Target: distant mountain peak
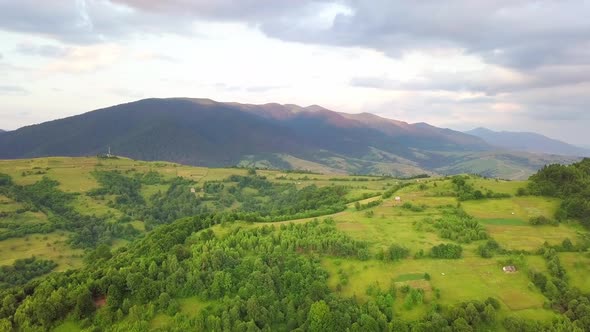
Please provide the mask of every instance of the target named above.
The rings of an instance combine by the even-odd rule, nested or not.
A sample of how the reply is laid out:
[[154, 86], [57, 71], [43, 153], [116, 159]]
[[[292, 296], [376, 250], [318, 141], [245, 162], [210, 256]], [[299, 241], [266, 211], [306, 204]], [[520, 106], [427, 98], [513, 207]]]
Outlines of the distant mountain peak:
[[466, 131], [470, 133], [477, 132], [487, 132], [485, 133], [496, 132], [492, 130], [485, 127], [478, 127], [473, 129], [469, 131]]
[[573, 156], [590, 156], [590, 150], [572, 145], [562, 141], [550, 138], [541, 134], [529, 132], [496, 131], [483, 127], [479, 127], [464, 133], [476, 136], [481, 138], [491, 145], [510, 150], [537, 153], [542, 153]]
[[307, 106], [306, 105], [305, 109], [312, 112], [325, 111], [327, 111], [327, 109], [319, 105], [315, 104]]
[[[245, 160], [261, 158], [275, 167], [283, 168], [296, 167], [294, 163], [310, 163], [349, 172], [402, 175], [441, 171], [445, 172], [466, 171], [454, 164], [457, 160], [447, 156], [445, 152], [455, 152], [461, 155], [473, 155], [476, 160], [480, 153], [491, 151], [491, 147], [480, 138], [460, 132], [433, 126], [425, 123], [411, 124], [370, 113], [349, 114], [333, 111], [318, 105], [302, 106], [291, 104], [268, 103], [260, 105], [217, 101], [205, 98], [151, 98], [104, 108], [67, 118], [25, 127], [0, 134], [0, 158], [26, 158], [46, 156], [86, 156], [104, 152], [104, 146], [112, 146], [118, 154], [141, 160], [164, 160], [187, 164], [209, 166], [234, 166]], [[527, 172], [518, 172], [519, 177], [530, 173], [531, 165], [526, 165]]]

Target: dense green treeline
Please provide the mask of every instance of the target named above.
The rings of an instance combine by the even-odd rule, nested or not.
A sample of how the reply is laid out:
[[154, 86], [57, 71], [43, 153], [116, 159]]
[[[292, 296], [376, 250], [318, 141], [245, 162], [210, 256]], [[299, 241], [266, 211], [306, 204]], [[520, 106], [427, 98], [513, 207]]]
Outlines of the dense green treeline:
[[[542, 250], [542, 254], [546, 261], [548, 274], [532, 270], [528, 273], [532, 282], [549, 300], [547, 306], [566, 317], [581, 331], [586, 331], [590, 330], [590, 294], [584, 294], [579, 289], [569, 286], [568, 277], [565, 270], [561, 264], [560, 260], [553, 248], [546, 247]], [[523, 324], [526, 328], [521, 328], [522, 331], [535, 331], [535, 325], [531, 323]]]
[[[387, 290], [373, 289], [369, 301], [361, 303], [354, 299], [337, 297], [327, 286], [327, 273], [322, 269], [317, 254], [357, 258], [367, 245], [349, 238], [337, 230], [333, 221], [283, 225], [278, 228], [269, 226], [246, 229], [236, 228], [224, 237], [219, 237], [206, 228], [211, 221], [205, 216], [182, 219], [157, 228], [147, 236], [120, 250], [97, 260], [92, 266], [81, 270], [51, 275], [40, 281], [3, 291], [0, 295], [4, 305], [0, 311], [0, 321], [17, 329], [31, 331], [44, 330], [67, 318], [78, 321], [81, 326], [90, 330], [143, 331], [150, 329], [150, 321], [158, 313], [170, 316], [172, 320], [162, 331], [206, 330], [211, 331], [262, 331], [289, 330], [314, 331], [425, 331], [458, 331], [494, 325], [498, 301], [491, 299], [483, 302], [470, 302], [447, 308], [436, 305], [424, 320], [412, 322], [400, 320], [393, 311], [393, 300], [398, 296], [405, 296], [407, 304], [423, 301], [419, 292], [391, 287]], [[179, 309], [178, 297], [194, 296], [212, 303], [195, 316], [188, 316]], [[103, 297], [107, 305], [96, 310], [95, 302]]]
[[[223, 213], [225, 221], [240, 220], [258, 222], [278, 221], [314, 217], [335, 213], [344, 210], [347, 202], [345, 196], [348, 190], [342, 186], [319, 187], [312, 185], [299, 189], [293, 184], [279, 184], [270, 182], [265, 177], [254, 174], [247, 176], [232, 175], [222, 182], [204, 182], [203, 187], [203, 198], [189, 190], [197, 185], [194, 181], [178, 177], [166, 181], [147, 174], [143, 177], [136, 174], [132, 177], [116, 171], [103, 171], [94, 173], [102, 187], [87, 194], [99, 198], [108, 195], [115, 195], [115, 199], [109, 205], [124, 212], [131, 218], [143, 220], [148, 230], [158, 225], [169, 223], [179, 218], [213, 212]], [[141, 195], [142, 184], [146, 183], [170, 185], [165, 192], [157, 192], [145, 201]], [[238, 206], [232, 207], [236, 202]]]
[[447, 259], [456, 259], [461, 258], [463, 249], [460, 245], [452, 244], [440, 244], [432, 247], [430, 255], [434, 258]]
[[416, 230], [434, 231], [443, 239], [447, 239], [462, 243], [470, 243], [475, 241], [488, 239], [489, 236], [483, 226], [475, 219], [463, 213], [446, 213], [441, 217], [436, 219], [430, 218], [426, 218], [421, 221], [416, 223]]
[[384, 202], [380, 199], [379, 200], [375, 200], [364, 204], [357, 201], [355, 204], [355, 209], [358, 211], [369, 209], [380, 205]]
[[49, 260], [43, 260], [33, 257], [29, 258], [16, 260], [11, 266], [0, 266], [0, 287], [4, 287], [8, 285], [17, 285], [24, 284], [34, 278], [45, 274], [54, 269], [58, 265], [54, 262]]
[[459, 175], [452, 177], [452, 182], [457, 195], [458, 201], [475, 200], [487, 199], [508, 198], [512, 196], [510, 194], [502, 193], [496, 193], [490, 190], [483, 192], [481, 190], [475, 189], [472, 185], [467, 182], [470, 176], [464, 176]]
[[[238, 202], [242, 204], [240, 211], [245, 213], [258, 214], [260, 218], [270, 217], [271, 221], [275, 217], [279, 220], [286, 220], [285, 216], [309, 217], [313, 217], [318, 215], [306, 215], [316, 211], [324, 211], [328, 214], [344, 210], [346, 202], [345, 196], [348, 191], [345, 186], [335, 186], [319, 187], [312, 185], [299, 189], [293, 184], [275, 184], [269, 181], [264, 177], [255, 175], [247, 176], [232, 175], [226, 181], [238, 183], [236, 187], [230, 187], [229, 192], [233, 194]], [[248, 194], [245, 189], [254, 189], [258, 191], [257, 195]], [[270, 220], [251, 220], [254, 221], [268, 221]]]
[[562, 202], [556, 216], [557, 219], [562, 220], [570, 218], [579, 219], [586, 227], [590, 227], [590, 159], [586, 158], [579, 162], [569, 165], [562, 165], [556, 164], [545, 166], [530, 178], [529, 186], [526, 191], [520, 192], [522, 194], [531, 193], [529, 194], [557, 197], [561, 198]]

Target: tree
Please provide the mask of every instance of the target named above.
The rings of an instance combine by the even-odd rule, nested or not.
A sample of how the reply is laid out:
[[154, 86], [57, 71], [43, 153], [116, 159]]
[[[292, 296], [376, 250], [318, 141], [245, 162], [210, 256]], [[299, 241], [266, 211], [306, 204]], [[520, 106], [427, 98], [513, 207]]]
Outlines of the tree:
[[496, 316], [496, 312], [494, 308], [491, 304], [487, 304], [484, 310], [483, 316], [484, 320], [488, 323], [490, 323], [494, 321]]
[[308, 316], [309, 326], [309, 330], [312, 332], [318, 332], [331, 331], [332, 329], [330, 309], [328, 305], [322, 300], [313, 303], [310, 307]]
[[7, 332], [12, 331], [12, 324], [10, 320], [5, 318], [1, 319], [0, 320], [0, 331], [5, 331]]
[[453, 325], [453, 331], [460, 332], [469, 332], [473, 331], [473, 329], [464, 318], [460, 317], [453, 321], [452, 327]]
[[74, 314], [80, 319], [86, 317], [92, 313], [95, 309], [93, 300], [91, 292], [89, 291], [87, 287], [82, 286], [78, 288], [75, 294], [75, 307]]

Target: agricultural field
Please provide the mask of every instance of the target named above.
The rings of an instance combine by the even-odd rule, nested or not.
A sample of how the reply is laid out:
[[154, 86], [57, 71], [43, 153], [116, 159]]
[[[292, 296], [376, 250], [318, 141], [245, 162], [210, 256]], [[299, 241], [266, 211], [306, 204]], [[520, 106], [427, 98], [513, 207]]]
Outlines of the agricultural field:
[[[245, 299], [243, 311], [226, 308], [239, 305], [230, 300], [254, 291], [248, 280], [236, 275], [257, 265], [260, 272], [268, 268], [259, 255], [265, 251], [265, 260], [277, 253], [270, 248], [281, 248], [293, 267], [316, 270], [317, 278], [336, 299], [353, 299], [359, 307], [380, 303], [381, 314], [408, 322], [422, 321], [435, 307], [444, 316], [451, 308], [473, 302], [495, 305], [495, 320], [477, 323], [476, 329], [506, 329], [501, 320], [516, 318], [549, 324], [561, 314], [550, 306], [550, 291], [537, 285], [531, 276], [535, 274], [549, 275], [555, 270], [547, 266], [558, 264], [568, 276], [569, 285], [590, 293], [588, 241], [588, 230], [573, 218], [559, 223], [538, 225], [531, 223], [532, 218], [554, 219], [562, 201], [558, 198], [516, 194], [528, 187], [528, 182], [487, 179], [476, 176], [402, 179], [386, 177], [232, 168], [220, 169], [187, 166], [165, 162], [142, 162], [123, 158], [113, 159], [55, 157], [0, 162], [0, 173], [9, 175], [12, 184], [0, 193], [0, 267], [9, 267], [30, 258], [56, 263], [50, 274], [35, 275], [32, 282], [69, 270], [87, 274], [90, 262], [100, 262], [95, 268], [109, 270], [110, 258], [133, 262], [129, 269], [154, 278], [153, 284], [175, 277], [157, 293], [145, 295], [128, 294], [129, 304], [115, 304], [124, 310], [111, 318], [120, 330], [131, 328], [166, 330], [176, 324], [210, 329], [227, 309], [233, 315], [254, 315], [255, 306], [270, 303]], [[162, 234], [152, 239], [159, 230], [192, 219], [198, 220], [202, 228], [193, 230], [177, 243], [164, 242], [157, 248], [171, 248], [152, 261], [149, 252], [138, 251], [139, 246], [150, 241], [164, 241]], [[66, 315], [47, 325], [56, 331], [77, 331], [92, 326], [101, 326], [104, 308], [95, 304], [89, 319], [83, 323]], [[308, 324], [306, 312], [272, 327], [282, 330]], [[308, 310], [309, 303], [289, 296], [288, 310]], [[157, 273], [157, 269], [169, 269], [177, 264], [185, 274]], [[232, 269], [221, 268], [204, 277], [207, 267], [232, 263]], [[258, 326], [271, 319], [260, 311]], [[515, 266], [516, 272], [505, 273], [502, 267]], [[259, 276], [260, 282], [270, 282], [268, 277]], [[102, 291], [108, 302], [109, 292]]]

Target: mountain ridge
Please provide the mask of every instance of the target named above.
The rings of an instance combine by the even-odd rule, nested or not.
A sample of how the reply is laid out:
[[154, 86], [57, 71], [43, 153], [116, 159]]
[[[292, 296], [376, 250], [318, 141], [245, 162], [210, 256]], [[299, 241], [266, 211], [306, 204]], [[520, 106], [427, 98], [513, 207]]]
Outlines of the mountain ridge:
[[479, 127], [468, 131], [464, 133], [479, 137], [491, 145], [506, 149], [517, 151], [523, 151], [535, 153], [541, 153], [556, 154], [574, 156], [590, 156], [590, 150], [580, 147], [536, 133], [532, 132], [495, 131], [484, 127]]
[[[383, 174], [405, 176], [425, 173], [440, 174], [459, 172], [476, 172], [490, 176], [511, 177], [515, 175], [524, 176], [543, 166], [544, 159], [503, 153], [493, 154], [494, 148], [478, 137], [449, 129], [436, 127], [425, 123], [410, 124], [402, 121], [383, 118], [369, 113], [351, 114], [332, 111], [317, 105], [304, 106], [270, 103], [259, 105], [217, 101], [201, 98], [150, 98], [99, 109], [78, 115], [21, 128], [0, 135], [0, 158], [9, 159], [54, 156], [88, 156], [106, 152], [107, 145], [113, 149], [113, 153], [141, 160], [163, 160], [198, 166], [254, 166], [278, 168], [303, 168], [310, 166], [352, 173]], [[483, 165], [476, 163], [483, 156], [491, 162]]]

